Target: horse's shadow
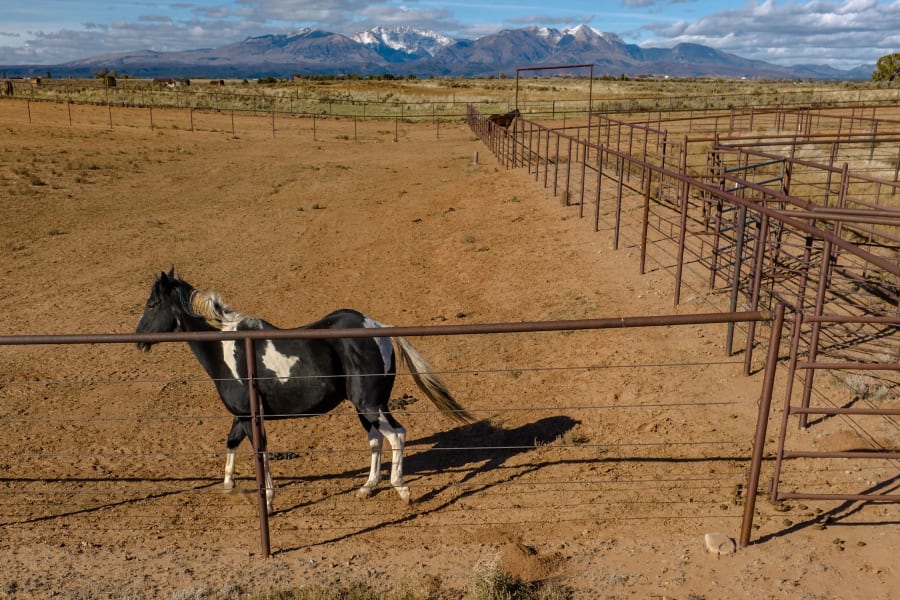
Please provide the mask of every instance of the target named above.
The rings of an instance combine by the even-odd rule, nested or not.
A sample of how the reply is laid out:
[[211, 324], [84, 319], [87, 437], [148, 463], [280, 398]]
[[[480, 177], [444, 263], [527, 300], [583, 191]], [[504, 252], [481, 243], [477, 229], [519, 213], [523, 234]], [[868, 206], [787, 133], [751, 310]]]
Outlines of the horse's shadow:
[[[552, 442], [572, 430], [579, 422], [567, 416], [553, 416], [512, 429], [505, 429], [485, 421], [443, 432], [411, 442], [408, 447], [414, 448], [420, 445], [431, 445], [426, 451], [411, 453], [404, 461], [404, 471], [410, 478], [420, 478], [432, 473], [463, 472], [462, 477], [451, 484], [445, 484], [419, 497], [418, 502], [431, 500], [450, 486], [464, 486], [482, 474], [498, 469], [514, 457]], [[495, 483], [485, 482], [479, 488], [491, 487]]]
[[[463, 473], [461, 480], [440, 489], [466, 482], [480, 474], [501, 467], [511, 458], [550, 443], [572, 430], [579, 422], [567, 416], [553, 416], [512, 429], [506, 429], [484, 421], [461, 426], [426, 437], [408, 441], [404, 458], [404, 473], [408, 484], [431, 474], [444, 474], [454, 471]], [[283, 478], [282, 482], [288, 485], [294, 482], [341, 479], [359, 479], [368, 473], [368, 469], [357, 468], [343, 472], [324, 475], [306, 475], [294, 478]], [[288, 512], [321, 501], [321, 499], [287, 508], [276, 512]], [[436, 495], [436, 491], [424, 497], [418, 497], [420, 502]], [[415, 452], [417, 446], [431, 446], [423, 451]], [[381, 491], [391, 489], [385, 486]], [[296, 458], [288, 455], [287, 459]]]
[[[466, 497], [506, 482], [495, 480], [478, 480], [480, 475], [502, 468], [510, 459], [552, 442], [573, 429], [579, 421], [566, 416], [553, 416], [512, 429], [505, 429], [484, 421], [470, 425], [462, 426], [427, 437], [410, 441], [407, 446], [410, 450], [427, 445], [431, 446], [420, 452], [412, 452], [404, 458], [404, 471], [408, 483], [414, 484], [432, 474], [456, 471], [462, 475], [452, 481], [437, 485], [414, 499], [413, 509], [387, 521], [378, 523], [337, 537], [309, 544], [313, 546], [331, 543], [401, 523], [442, 510]], [[319, 499], [276, 511], [276, 514], [285, 514], [307, 507]], [[362, 475], [364, 471], [354, 470], [329, 477], [353, 477]], [[532, 472], [547, 464], [523, 466], [524, 472]], [[422, 506], [443, 496], [444, 500], [427, 508]], [[284, 548], [277, 553], [289, 552], [299, 548]], [[450, 489], [460, 490], [458, 494], [445, 494]], [[523, 472], [518, 472], [506, 479], [522, 476]]]

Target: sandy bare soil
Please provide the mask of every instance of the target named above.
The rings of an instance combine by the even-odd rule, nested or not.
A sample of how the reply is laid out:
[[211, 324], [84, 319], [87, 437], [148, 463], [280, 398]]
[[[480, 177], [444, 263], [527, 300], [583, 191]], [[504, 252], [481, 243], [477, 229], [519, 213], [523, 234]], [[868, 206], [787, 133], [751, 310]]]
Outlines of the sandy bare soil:
[[[366, 438], [348, 404], [321, 418], [267, 424], [277, 489], [271, 527], [273, 558], [261, 558], [250, 447], [239, 456], [237, 490], [223, 492], [221, 478], [230, 419], [186, 345], [160, 345], [147, 355], [128, 345], [0, 347], [0, 598], [235, 597], [245, 592], [352, 581], [446, 598], [460, 597], [478, 572], [499, 567], [526, 581], [558, 581], [579, 598], [893, 598], [899, 588], [900, 514], [897, 505], [759, 502], [751, 546], [724, 557], [706, 551], [704, 533], [738, 536], [761, 374], [743, 377], [740, 358], [723, 356], [724, 326], [415, 338], [415, 344], [481, 422], [462, 428], [441, 417], [402, 374], [395, 389], [396, 417], [408, 428], [407, 476], [414, 502], [404, 506], [386, 484], [368, 501], [353, 496], [368, 470]], [[170, 267], [199, 288], [220, 291], [230, 306], [284, 326], [305, 324], [338, 307], [353, 307], [394, 326], [709, 312], [721, 301], [696, 292], [674, 309], [664, 251], [649, 274], [639, 275], [634, 231], [615, 252], [607, 231], [598, 233], [523, 172], [502, 170], [466, 127], [375, 123], [321, 122], [315, 139], [298, 124], [283, 124], [274, 138], [264, 122], [191, 133], [175, 116], [155, 115], [157, 129], [118, 113], [110, 130], [105, 108], [98, 108], [94, 124], [65, 125], [64, 108], [41, 105], [29, 126], [18, 103], [0, 102], [0, 334], [132, 332], [155, 274]], [[798, 486], [863, 490], [897, 476], [882, 464], [872, 468], [795, 469], [789, 481]], [[836, 418], [803, 433], [818, 448], [857, 446]]]

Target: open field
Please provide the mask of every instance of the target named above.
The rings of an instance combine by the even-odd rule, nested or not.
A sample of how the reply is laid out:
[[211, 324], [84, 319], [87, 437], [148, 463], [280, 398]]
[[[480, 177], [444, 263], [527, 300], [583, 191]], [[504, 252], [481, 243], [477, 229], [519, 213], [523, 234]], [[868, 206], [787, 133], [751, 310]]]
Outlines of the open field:
[[517, 103], [523, 113], [544, 118], [575, 118], [585, 115], [589, 102], [595, 111], [720, 110], [738, 107], [892, 105], [900, 99], [899, 89], [858, 82], [850, 83], [707, 80], [625, 80], [554, 76], [553, 70], [537, 77], [478, 79], [454, 78], [414, 79], [302, 79], [269, 83], [244, 80], [191, 80], [188, 85], [173, 87], [152, 80], [119, 78], [111, 88], [102, 79], [88, 80], [44, 79], [39, 83], [23, 80], [12, 80], [14, 97], [39, 101], [72, 102], [77, 104], [229, 110], [257, 113], [273, 112], [280, 115], [322, 115], [352, 117], [396, 117], [418, 120], [462, 118], [469, 103], [486, 113], [510, 110]]
[[[346, 404], [328, 417], [267, 424], [277, 490], [272, 527], [273, 558], [260, 558], [251, 459], [244, 446], [235, 492], [220, 489], [229, 418], [186, 346], [158, 346], [147, 356], [128, 346], [0, 347], [0, 558], [0, 598], [48, 597], [55, 593], [74, 598], [223, 598], [308, 585], [360, 581], [376, 589], [406, 590], [416, 598], [462, 598], [477, 571], [492, 564], [527, 582], [557, 581], [576, 598], [891, 598], [900, 584], [895, 557], [900, 547], [899, 506], [832, 503], [759, 504], [752, 546], [725, 557], [706, 552], [704, 533], [737, 534], [761, 376], [742, 377], [740, 357], [723, 357], [721, 326], [424, 338], [414, 342], [481, 423], [461, 429], [435, 414], [403, 375], [395, 390], [398, 419], [409, 429], [407, 471], [414, 502], [405, 507], [386, 485], [367, 502], [353, 497], [368, 465], [366, 438]], [[28, 124], [18, 103], [0, 102], [0, 334], [132, 332], [155, 273], [172, 265], [192, 284], [221, 292], [229, 306], [285, 326], [308, 322], [337, 307], [353, 307], [394, 326], [707, 312], [715, 298], [687, 298], [673, 310], [670, 275], [659, 270], [639, 276], [633, 231], [618, 250], [522, 172], [503, 170], [464, 125], [430, 123], [368, 124], [354, 135], [350, 120], [331, 121], [312, 138], [306, 129], [247, 127], [233, 135], [226, 122], [192, 132], [183, 124], [150, 128], [121, 108], [110, 130], [107, 106], [87, 107], [80, 126], [66, 127], [65, 105], [40, 105], [47, 119]], [[792, 473], [795, 483], [865, 488], [897, 478], [895, 470], [881, 466]], [[854, 449], [862, 442], [833, 418], [808, 431], [808, 444], [819, 449]], [[184, 118], [182, 111], [158, 111], [160, 122]]]

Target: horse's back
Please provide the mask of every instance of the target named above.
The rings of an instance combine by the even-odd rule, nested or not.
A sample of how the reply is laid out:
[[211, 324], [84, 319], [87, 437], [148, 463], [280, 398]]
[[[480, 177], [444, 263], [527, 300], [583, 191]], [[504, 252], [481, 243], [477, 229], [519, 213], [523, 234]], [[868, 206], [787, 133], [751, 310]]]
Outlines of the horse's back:
[[303, 326], [304, 329], [330, 329], [353, 328], [360, 328], [365, 326], [365, 315], [356, 310], [352, 309], [343, 308], [334, 311], [328, 314], [317, 321]]
[[[331, 312], [318, 320], [301, 326], [293, 327], [296, 329], [323, 329], [356, 328], [364, 327], [366, 317], [358, 311], [353, 309], [342, 308]], [[236, 326], [236, 330], [250, 330], [283, 329], [259, 317], [246, 316]]]

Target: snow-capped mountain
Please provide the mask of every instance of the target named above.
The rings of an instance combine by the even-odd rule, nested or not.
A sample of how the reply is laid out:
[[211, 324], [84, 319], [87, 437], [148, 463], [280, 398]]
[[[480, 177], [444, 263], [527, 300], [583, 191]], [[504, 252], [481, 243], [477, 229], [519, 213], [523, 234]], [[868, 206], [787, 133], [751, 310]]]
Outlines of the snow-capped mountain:
[[349, 37], [355, 41], [374, 50], [386, 58], [398, 55], [408, 57], [432, 57], [442, 50], [454, 44], [455, 40], [445, 35], [433, 31], [404, 27], [391, 28], [375, 27], [366, 31], [357, 33]]
[[515, 74], [517, 68], [582, 64], [594, 64], [594, 75], [665, 75], [679, 77], [711, 77], [866, 79], [874, 66], [845, 71], [807, 65], [787, 67], [741, 57], [697, 44], [680, 44], [672, 48], [647, 48], [625, 43], [617, 34], [599, 31], [583, 24], [565, 29], [533, 27], [505, 30], [473, 40], [455, 40], [443, 34], [408, 27], [390, 28], [377, 27], [351, 36], [308, 28], [288, 34], [262, 35], [216, 48], [171, 52], [140, 50], [92, 57], [58, 65], [0, 66], [6, 73], [28, 75], [52, 72], [54, 77], [63, 76], [84, 77], [104, 68], [135, 77], [177, 76], [186, 77], [289, 77], [295, 74], [329, 74], [445, 76], [491, 76]]

